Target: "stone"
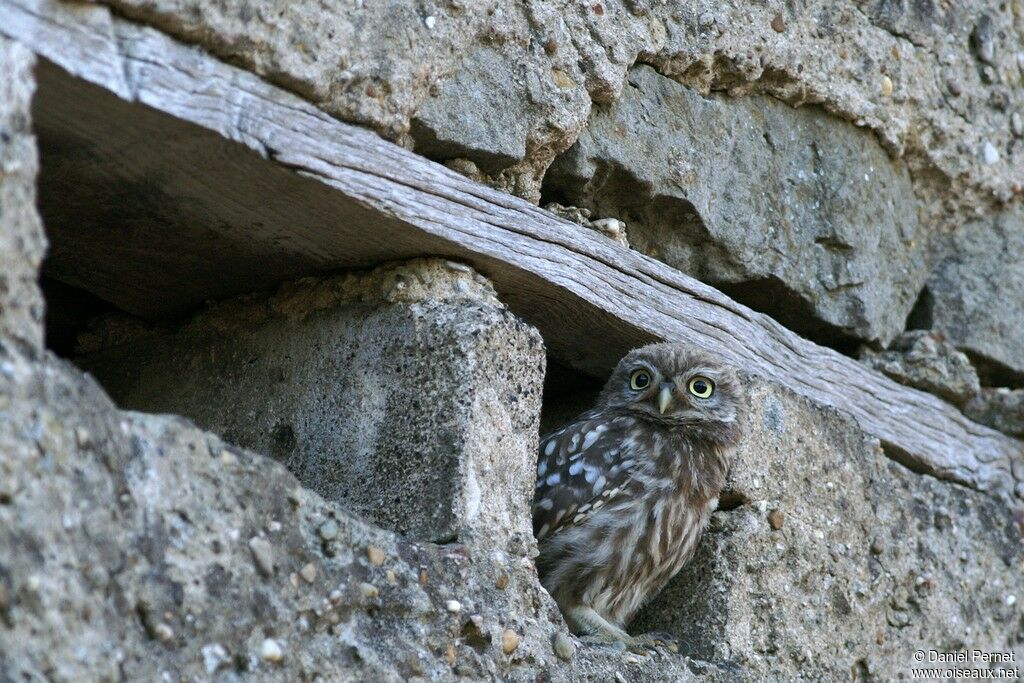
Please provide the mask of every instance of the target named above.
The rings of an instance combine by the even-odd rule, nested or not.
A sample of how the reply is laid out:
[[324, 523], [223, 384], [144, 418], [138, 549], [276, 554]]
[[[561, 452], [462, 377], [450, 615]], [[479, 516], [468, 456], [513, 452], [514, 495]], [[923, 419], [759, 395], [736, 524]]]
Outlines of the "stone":
[[[526, 139], [529, 122], [516, 109], [502, 106], [510, 94], [507, 90], [510, 84], [515, 88], [520, 65], [511, 63], [492, 46], [482, 46], [469, 55], [457, 72], [440, 86], [440, 95], [426, 98], [412, 122], [411, 131], [417, 152], [436, 160], [459, 158], [469, 159], [485, 172], [494, 173], [523, 160], [526, 155]], [[524, 83], [521, 91], [510, 93], [524, 101], [527, 95]]]
[[[19, 493], [0, 506], [0, 680], [318, 680], [487, 680], [532, 681], [539, 675], [554, 683], [610, 679], [622, 668], [635, 683], [697, 680], [685, 658], [645, 658], [624, 669], [620, 655], [603, 648], [581, 649], [568, 664], [552, 655], [550, 642], [566, 629], [553, 602], [539, 584], [532, 563], [498, 549], [415, 542], [368, 523], [303, 486], [277, 461], [233, 446], [178, 416], [119, 411], [92, 378], [49, 355], [40, 359], [0, 346], [0, 361], [12, 365], [14, 380], [0, 382], [0, 480]], [[473, 605], [481, 624], [502, 624], [495, 646], [478, 649], [460, 638], [461, 618], [442, 609], [446, 599], [455, 593]], [[281, 528], [265, 538], [282, 565], [272, 578], [256, 574], [248, 544], [237, 540], [274, 522]], [[320, 567], [321, 585], [338, 587], [339, 599], [330, 601], [307, 585], [293, 586], [286, 578], [310, 562]], [[383, 583], [384, 570], [362, 560], [363, 548], [379, 547], [394, 559], [395, 583]], [[701, 663], [702, 680], [716, 683], [734, 679], [711, 663]], [[339, 529], [334, 544], [325, 544], [317, 531], [325, 518], [334, 519]], [[512, 657], [505, 656], [500, 636], [508, 628], [520, 639]], [[79, 447], [74, 431], [81, 428], [93, 434], [96, 447]], [[504, 591], [493, 587], [498, 570], [513, 578]], [[169, 647], [159, 636], [164, 626], [178, 634]], [[225, 468], [220, 454], [231, 451], [234, 464]], [[157, 619], [152, 634], [145, 624], [151, 615]], [[432, 577], [425, 585], [417, 579], [422, 571]]]
[[[666, 631], [685, 643], [684, 652], [695, 658], [718, 661], [764, 679], [846, 680], [852, 671], [870, 671], [875, 680], [898, 680], [913, 664], [911, 656], [923, 643], [938, 643], [937, 648], [969, 648], [1024, 656], [1020, 606], [1005, 604], [1005, 596], [1018, 589], [1024, 553], [1013, 511], [994, 497], [914, 473], [886, 457], [877, 441], [864, 435], [849, 418], [771, 385], [755, 381], [750, 392], [746, 432], [732, 467], [726, 499], [744, 501], [737, 506], [715, 512], [693, 560], [643, 612], [630, 632]], [[785, 526], [767, 534], [763, 509], [786, 509]], [[968, 632], [971, 644], [957, 646]]]
[[1024, 274], [1024, 261], [1019, 257], [1024, 251], [1024, 211], [1019, 206], [964, 226], [942, 244], [938, 264], [928, 278], [926, 288], [910, 320], [911, 326], [936, 332], [971, 358], [985, 385], [1012, 385], [1015, 378], [1024, 378]]
[[892, 162], [873, 136], [836, 123], [822, 112], [809, 108], [796, 110], [769, 98], [707, 97], [661, 75], [649, 66], [636, 66], [629, 72], [628, 86], [615, 104], [593, 110], [588, 125], [571, 149], [556, 159], [545, 178], [544, 192], [560, 202], [586, 207], [595, 215], [619, 217], [629, 225], [630, 245], [718, 288], [754, 308], [771, 314], [789, 327], [824, 340], [849, 337], [887, 342], [901, 330], [926, 275], [925, 252], [909, 175], [904, 164]]
[[[273, 455], [293, 471], [305, 485], [386, 527], [422, 540], [465, 540], [473, 534], [496, 543], [527, 544], [533, 537], [528, 523], [545, 357], [540, 334], [514, 317], [498, 301], [489, 283], [461, 264], [429, 259], [320, 281], [307, 280], [283, 286], [276, 294], [225, 301], [173, 330], [141, 329], [132, 339], [129, 320], [101, 324], [78, 363], [92, 372], [124, 408], [181, 414], [237, 444]], [[327, 519], [318, 534], [327, 541], [336, 535]]]
[[[997, 388], [984, 388], [965, 405], [964, 411], [967, 416], [976, 421], [1010, 435], [1024, 438], [1024, 389], [1011, 389], [1003, 387]], [[1020, 473], [1024, 478], [1024, 466]]]
[[43, 346], [43, 298], [37, 282], [37, 272], [47, 245], [36, 206], [36, 177], [38, 169], [38, 154], [32, 130], [31, 100], [36, 86], [32, 71], [36, 58], [26, 49], [0, 35], [0, 170], [0, 336], [38, 352]]
[[273, 548], [269, 542], [265, 539], [260, 537], [254, 537], [249, 540], [248, 544], [259, 572], [263, 575], [268, 577], [273, 575], [274, 569]]
[[899, 382], [934, 394], [958, 406], [962, 406], [981, 390], [978, 376], [968, 357], [939, 335], [929, 331], [913, 330], [899, 336], [886, 351], [876, 351], [863, 346], [858, 357], [862, 362]]
[[502, 650], [505, 655], [510, 655], [519, 647], [520, 639], [517, 633], [510, 629], [506, 629], [502, 635]]
[[261, 658], [267, 662], [278, 663], [284, 659], [284, 652], [280, 644], [275, 640], [271, 638], [267, 638], [261, 643], [259, 653]]
[[1000, 159], [1000, 154], [997, 148], [989, 141], [986, 140], [982, 148], [982, 156], [983, 162], [987, 165], [997, 164]]
[[570, 637], [560, 631], [554, 635], [552, 642], [552, 649], [557, 656], [564, 661], [570, 661], [575, 654], [576, 649]]
[[371, 564], [378, 567], [384, 564], [385, 558], [384, 552], [380, 549], [373, 546], [367, 547], [367, 557]]

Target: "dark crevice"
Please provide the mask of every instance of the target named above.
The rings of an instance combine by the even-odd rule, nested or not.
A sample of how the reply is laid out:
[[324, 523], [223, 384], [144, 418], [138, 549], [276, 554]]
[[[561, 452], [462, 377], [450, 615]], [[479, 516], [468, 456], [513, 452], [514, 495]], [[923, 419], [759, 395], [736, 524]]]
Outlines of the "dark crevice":
[[743, 492], [733, 489], [727, 488], [720, 493], [717, 511], [726, 512], [735, 510], [743, 506], [748, 505], [753, 501]]
[[855, 357], [857, 349], [864, 342], [838, 326], [831, 325], [817, 317], [812, 305], [790, 289], [782, 282], [773, 278], [765, 278], [736, 283], [710, 283], [718, 288], [729, 297], [755, 310], [770, 316], [785, 327], [820, 345], [828, 347], [850, 357]]
[[969, 349], [962, 349], [973, 365], [978, 375], [982, 387], [1004, 387], [1012, 389], [1024, 389], [1024, 374], [1009, 367], [1004, 364]]
[[46, 303], [45, 316], [45, 335], [48, 348], [60, 357], [72, 358], [78, 335], [87, 329], [90, 321], [99, 316], [116, 310], [112, 304], [91, 293], [50, 277], [43, 276], [40, 283]]
[[592, 376], [576, 370], [549, 355], [545, 377], [541, 421], [541, 433], [544, 434], [559, 427], [593, 406], [606, 378]]
[[935, 302], [934, 297], [931, 293], [928, 287], [924, 287], [907, 318], [905, 326], [905, 330], [929, 330], [932, 328], [934, 321], [933, 311]]

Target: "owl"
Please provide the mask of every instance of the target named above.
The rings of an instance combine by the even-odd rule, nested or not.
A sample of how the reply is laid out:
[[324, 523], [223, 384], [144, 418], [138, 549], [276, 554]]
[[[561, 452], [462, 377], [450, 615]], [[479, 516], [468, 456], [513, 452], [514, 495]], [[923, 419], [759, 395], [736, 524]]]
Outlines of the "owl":
[[642, 647], [651, 644], [627, 634], [623, 627], [648, 598], [658, 592], [692, 555], [726, 480], [730, 457], [740, 437], [743, 394], [737, 375], [711, 358], [679, 344], [659, 343], [632, 350], [620, 361], [598, 397], [596, 407], [541, 439], [533, 512], [534, 533], [540, 546], [537, 565], [542, 584], [557, 602], [571, 630], [589, 640]]

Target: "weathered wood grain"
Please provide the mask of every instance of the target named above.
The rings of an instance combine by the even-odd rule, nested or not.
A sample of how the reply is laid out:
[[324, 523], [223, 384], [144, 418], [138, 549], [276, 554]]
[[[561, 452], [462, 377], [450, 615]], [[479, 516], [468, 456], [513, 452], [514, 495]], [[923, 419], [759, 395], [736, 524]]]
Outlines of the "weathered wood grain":
[[847, 412], [908, 466], [984, 490], [1006, 492], [1014, 488], [1011, 464], [1024, 458], [1024, 444], [971, 421], [937, 397], [899, 385], [842, 355], [802, 339], [776, 323], [675, 270], [511, 196], [489, 189], [362, 130], [335, 120], [296, 97], [150, 29], [112, 18], [104, 8], [33, 0], [0, 0], [0, 33], [26, 44], [53, 65], [41, 68], [37, 117], [43, 156], [44, 213], [54, 245], [51, 273], [142, 315], [165, 315], [213, 298], [270, 285], [284, 278], [423, 254], [439, 254], [467, 261], [492, 279], [511, 308], [540, 328], [555, 356], [591, 372], [605, 372], [626, 348], [654, 339], [685, 340], [718, 355], [738, 367], [781, 383], [812, 400]]

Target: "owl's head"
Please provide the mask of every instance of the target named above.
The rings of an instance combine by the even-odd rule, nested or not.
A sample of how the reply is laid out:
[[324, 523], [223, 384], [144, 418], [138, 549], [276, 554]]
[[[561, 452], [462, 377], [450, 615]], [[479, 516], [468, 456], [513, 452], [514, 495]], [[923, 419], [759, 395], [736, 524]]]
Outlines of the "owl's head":
[[658, 343], [634, 349], [620, 361], [601, 393], [599, 404], [605, 408], [616, 409], [667, 427], [686, 427], [730, 441], [737, 439], [743, 395], [742, 385], [734, 372], [711, 357], [682, 344]]

